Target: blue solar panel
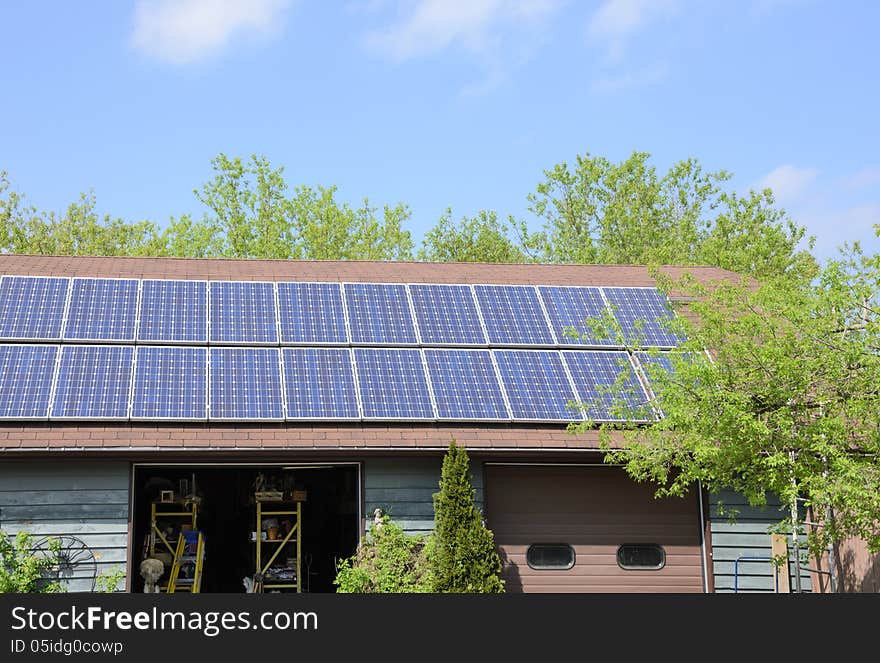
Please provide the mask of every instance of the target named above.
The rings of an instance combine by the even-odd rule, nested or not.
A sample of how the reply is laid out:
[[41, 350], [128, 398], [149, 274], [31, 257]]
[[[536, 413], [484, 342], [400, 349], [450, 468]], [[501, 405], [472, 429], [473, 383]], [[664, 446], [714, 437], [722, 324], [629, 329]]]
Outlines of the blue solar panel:
[[539, 302], [535, 288], [530, 286], [502, 286], [476, 285], [475, 291], [491, 344], [504, 345], [555, 345]]
[[283, 420], [283, 407], [279, 350], [272, 348], [210, 348], [210, 419], [216, 420]]
[[240, 282], [216, 281], [210, 283], [210, 342], [245, 344], [278, 344], [278, 339], [275, 310], [274, 284], [266, 282]]
[[347, 283], [344, 287], [345, 300], [347, 306], [352, 343], [389, 344], [416, 344], [417, 340], [405, 286], [400, 284], [377, 284]]
[[413, 419], [434, 419], [434, 413], [428, 386], [421, 357], [421, 351], [416, 349], [397, 349], [355, 348], [358, 384], [363, 408], [363, 418], [404, 420]]
[[277, 284], [280, 322], [282, 343], [293, 343], [338, 344], [347, 342], [347, 335], [343, 305], [341, 284], [335, 283], [303, 283], [285, 282]]
[[283, 352], [283, 358], [288, 419], [358, 419], [360, 416], [350, 350], [341, 348], [285, 348]]
[[138, 291], [138, 281], [133, 279], [97, 279], [75, 278], [73, 282], [66, 322], [64, 330], [64, 338], [74, 340], [123, 341], [134, 341]]
[[507, 409], [491, 356], [489, 350], [464, 350], [426, 349], [425, 354], [439, 418], [444, 419], [479, 420], [510, 420], [510, 415]]
[[584, 419], [580, 413], [567, 407], [568, 403], [576, 399], [565, 372], [559, 351], [528, 351], [496, 350], [494, 354], [499, 368], [514, 418], [518, 420], [562, 420], [567, 421]]
[[[589, 318], [599, 318], [607, 310], [599, 288], [593, 287], [538, 286], [538, 290], [545, 305], [554, 332], [560, 345], [579, 345], [606, 346], [615, 344], [613, 335], [606, 339], [599, 339], [585, 322]], [[567, 328], [572, 328], [582, 335], [581, 338], [569, 336], [565, 333]]]
[[0, 281], [0, 339], [25, 339], [60, 340], [65, 301], [68, 293], [69, 279], [59, 278], [4, 276]]
[[486, 345], [487, 341], [470, 286], [464, 285], [413, 285], [409, 286], [421, 338], [422, 344], [467, 345]]
[[606, 288], [602, 289], [610, 303], [614, 314], [621, 326], [628, 342], [644, 346], [675, 347], [680, 343], [680, 339], [666, 329], [663, 323], [673, 318], [672, 310], [665, 296], [654, 288]]
[[144, 419], [203, 420], [207, 418], [207, 348], [141, 346], [137, 350], [132, 401], [132, 419]]
[[[589, 418], [596, 421], [618, 421], [622, 420], [647, 421], [650, 417], [646, 404], [648, 399], [646, 394], [634, 372], [627, 353], [620, 351], [563, 351], [563, 358], [575, 384], [581, 403], [586, 407]], [[626, 370], [627, 375], [625, 381], [617, 384], [618, 376]]]
[[48, 417], [49, 404], [51, 387], [58, 347], [49, 345], [0, 345], [0, 419], [22, 419], [37, 418], [44, 419]]
[[656, 369], [651, 368], [654, 366], [670, 375], [673, 373], [673, 367], [671, 353], [668, 352], [658, 353], [636, 352], [635, 354], [643, 368], [643, 372], [648, 376]]
[[109, 346], [73, 345], [63, 346], [51, 413], [51, 418], [100, 419], [104, 418], [127, 419], [134, 346]]
[[207, 343], [207, 283], [202, 281], [156, 280], [143, 280], [142, 286], [140, 312], [138, 330], [138, 340], [144, 342], [189, 343]]

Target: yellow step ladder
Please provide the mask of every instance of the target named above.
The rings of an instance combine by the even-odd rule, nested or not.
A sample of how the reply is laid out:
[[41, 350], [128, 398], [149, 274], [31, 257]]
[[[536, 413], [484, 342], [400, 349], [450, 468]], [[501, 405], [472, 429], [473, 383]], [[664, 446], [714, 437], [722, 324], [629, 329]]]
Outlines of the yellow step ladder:
[[[174, 593], [178, 591], [188, 591], [192, 593], [199, 593], [200, 589], [205, 553], [205, 539], [201, 531], [180, 532], [178, 539], [173, 562], [166, 591], [168, 593]], [[180, 578], [181, 567], [191, 564], [195, 566], [191, 578]]]

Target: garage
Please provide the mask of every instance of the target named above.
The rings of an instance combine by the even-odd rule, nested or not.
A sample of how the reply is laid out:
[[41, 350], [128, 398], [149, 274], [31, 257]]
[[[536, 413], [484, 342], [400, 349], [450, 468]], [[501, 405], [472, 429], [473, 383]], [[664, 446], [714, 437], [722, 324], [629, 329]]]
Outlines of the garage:
[[[158, 586], [163, 592], [243, 592], [249, 582], [260, 582], [257, 592], [333, 592], [336, 560], [351, 555], [356, 548], [360, 527], [360, 465], [356, 463], [261, 464], [230, 465], [218, 464], [192, 465], [143, 464], [134, 465], [132, 493], [133, 535], [132, 552], [136, 569], [146, 558], [162, 563]], [[144, 591], [144, 577], [132, 573], [133, 591]]]
[[696, 494], [681, 499], [655, 499], [651, 485], [633, 483], [620, 468], [584, 465], [531, 465], [486, 463], [486, 504], [488, 525], [493, 530], [502, 560], [507, 592], [703, 592], [704, 585], [700, 505]]

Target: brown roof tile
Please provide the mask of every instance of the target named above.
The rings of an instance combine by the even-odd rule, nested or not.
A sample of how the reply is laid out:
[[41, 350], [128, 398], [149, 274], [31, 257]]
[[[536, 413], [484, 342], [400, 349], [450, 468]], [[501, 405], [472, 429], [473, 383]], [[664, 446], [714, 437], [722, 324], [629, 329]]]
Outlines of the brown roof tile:
[[[646, 266], [602, 265], [492, 264], [482, 263], [438, 263], [391, 261], [313, 261], [214, 259], [54, 256], [11, 255], [0, 255], [0, 274], [55, 276], [65, 276], [223, 280], [314, 281], [533, 284], [564, 285], [649, 286], [655, 284]], [[732, 272], [712, 267], [697, 266], [693, 267], [662, 267], [661, 271], [674, 277], [690, 270], [696, 278], [705, 282], [736, 277]]]
[[570, 434], [561, 426], [531, 427], [509, 426], [393, 426], [345, 425], [315, 429], [277, 424], [246, 427], [189, 425], [143, 426], [132, 424], [107, 425], [103, 430], [94, 430], [95, 426], [81, 426], [71, 423], [41, 423], [27, 426], [0, 426], [0, 455], [29, 451], [77, 451], [98, 449], [135, 453], [146, 450], [181, 450], [232, 449], [257, 451], [261, 449], [328, 450], [381, 449], [387, 450], [422, 449], [443, 450], [453, 437], [463, 446], [488, 450], [531, 449], [535, 450], [598, 449], [598, 431], [590, 431], [576, 436]]

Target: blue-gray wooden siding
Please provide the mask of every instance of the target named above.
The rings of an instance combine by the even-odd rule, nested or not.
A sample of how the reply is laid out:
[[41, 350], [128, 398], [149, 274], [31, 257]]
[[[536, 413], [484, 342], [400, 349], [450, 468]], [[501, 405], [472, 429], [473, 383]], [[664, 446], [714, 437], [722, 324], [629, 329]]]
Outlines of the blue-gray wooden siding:
[[[373, 459], [363, 462], [364, 479], [365, 514], [368, 529], [376, 508], [380, 508], [411, 534], [426, 534], [434, 529], [433, 494], [438, 492], [442, 458], [413, 458], [403, 459]], [[482, 465], [471, 460], [470, 466], [477, 507], [482, 511], [483, 499]]]
[[[82, 462], [68, 461], [19, 462], [7, 461], [0, 462], [0, 528], [11, 535], [23, 530], [37, 537], [70, 535], [79, 539], [90, 548], [96, 559], [97, 574], [126, 568], [128, 536], [129, 486], [129, 465], [124, 462]], [[67, 591], [90, 591], [92, 587], [92, 568], [78, 564], [65, 580]], [[125, 591], [124, 579], [116, 590]]]
[[[772, 592], [776, 588], [772, 565], [765, 561], [740, 561], [738, 570], [735, 574], [735, 562], [738, 557], [770, 557], [772, 553], [769, 527], [787, 516], [789, 511], [776, 499], [768, 498], [768, 505], [764, 507], [752, 507], [744, 497], [732, 492], [725, 492], [709, 495], [713, 568], [714, 572], [715, 591], [721, 593], [733, 592], [736, 584], [739, 592]], [[790, 574], [791, 590], [795, 588], [794, 556], [789, 536]], [[806, 592], [811, 590], [810, 572], [801, 570], [802, 587]], [[734, 509], [738, 512], [734, 522], [730, 521], [729, 515], [720, 513], [722, 504], [726, 513]], [[735, 584], [735, 575], [739, 579]]]

